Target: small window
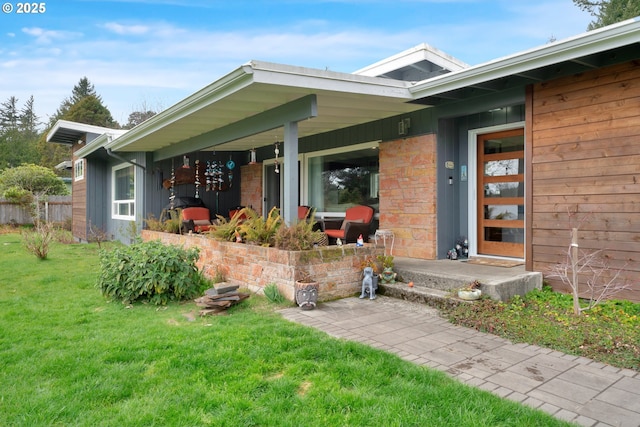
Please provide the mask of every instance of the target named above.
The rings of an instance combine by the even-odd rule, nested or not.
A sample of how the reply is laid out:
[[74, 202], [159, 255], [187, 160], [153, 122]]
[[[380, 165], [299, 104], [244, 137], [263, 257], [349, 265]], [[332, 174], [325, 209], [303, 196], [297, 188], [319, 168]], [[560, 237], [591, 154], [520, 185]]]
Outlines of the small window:
[[113, 192], [113, 204], [112, 217], [116, 219], [135, 220], [135, 171], [133, 165], [124, 165], [113, 168]]
[[84, 179], [84, 159], [79, 159], [74, 161], [74, 180], [77, 181]]

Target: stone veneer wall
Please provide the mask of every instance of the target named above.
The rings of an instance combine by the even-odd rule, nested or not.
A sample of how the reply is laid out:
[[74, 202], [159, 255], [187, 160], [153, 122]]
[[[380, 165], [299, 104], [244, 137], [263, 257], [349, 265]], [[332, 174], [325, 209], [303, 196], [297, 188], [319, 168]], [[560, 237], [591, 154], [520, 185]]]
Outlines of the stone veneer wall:
[[262, 189], [262, 182], [263, 168], [261, 162], [253, 165], [245, 165], [240, 167], [241, 177], [241, 206], [251, 206], [258, 214], [262, 215], [262, 202], [263, 198]]
[[311, 278], [319, 282], [319, 301], [351, 296], [361, 291], [361, 264], [367, 256], [376, 257], [384, 252], [384, 247], [367, 244], [361, 248], [356, 248], [355, 244], [323, 247], [309, 251], [289, 251], [240, 243], [218, 241], [203, 235], [182, 235], [143, 230], [142, 237], [144, 241], [159, 240], [166, 244], [178, 245], [187, 248], [200, 247], [200, 257], [197, 264], [207, 277], [213, 278], [219, 270], [223, 273], [226, 281], [249, 289], [254, 292], [260, 292], [268, 283], [275, 283], [284, 297], [291, 301], [295, 301], [295, 280], [307, 272]]
[[379, 156], [380, 168], [380, 181], [379, 185], [380, 209], [379, 228], [393, 231], [395, 238], [393, 256], [426, 259], [437, 259], [437, 234], [436, 197], [437, 191], [436, 134], [431, 134], [381, 143]]

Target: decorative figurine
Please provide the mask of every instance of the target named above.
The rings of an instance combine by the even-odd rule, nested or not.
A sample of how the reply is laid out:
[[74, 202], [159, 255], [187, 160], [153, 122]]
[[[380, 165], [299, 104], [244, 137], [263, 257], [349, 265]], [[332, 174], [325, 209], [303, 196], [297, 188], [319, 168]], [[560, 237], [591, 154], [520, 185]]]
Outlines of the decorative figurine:
[[370, 267], [365, 267], [363, 271], [364, 273], [364, 277], [362, 283], [362, 289], [361, 294], [359, 298], [362, 299], [366, 297], [366, 292], [368, 286], [369, 300], [373, 300], [376, 298], [374, 285], [373, 282], [373, 269]]
[[397, 275], [398, 274], [393, 271], [392, 267], [385, 267], [380, 275], [380, 280], [381, 280], [383, 284], [391, 284], [395, 283]]
[[302, 310], [311, 310], [315, 308], [317, 304], [318, 294], [318, 288], [317, 283], [299, 283], [296, 285], [296, 289], [295, 298], [296, 302]]

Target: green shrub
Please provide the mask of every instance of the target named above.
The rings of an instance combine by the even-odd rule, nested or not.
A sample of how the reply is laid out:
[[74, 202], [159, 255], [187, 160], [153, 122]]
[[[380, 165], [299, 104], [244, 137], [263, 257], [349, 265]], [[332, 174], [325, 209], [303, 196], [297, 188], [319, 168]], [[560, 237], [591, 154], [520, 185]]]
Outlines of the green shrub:
[[274, 283], [270, 283], [265, 286], [264, 290], [264, 294], [267, 299], [272, 303], [284, 303], [285, 299], [280, 292], [276, 284]]
[[237, 227], [243, 241], [247, 243], [255, 244], [267, 247], [273, 246], [275, 236], [283, 221], [279, 213], [279, 208], [273, 207], [268, 214], [266, 219], [250, 208], [243, 208], [238, 215], [244, 214], [247, 218]]
[[[301, 220], [293, 225], [289, 225], [283, 224], [277, 231], [274, 237], [275, 247], [286, 250], [301, 251], [313, 249], [315, 244], [321, 241], [324, 235], [321, 231], [314, 231], [316, 222], [311, 219], [307, 220]], [[313, 218], [315, 210], [308, 217]]]
[[185, 249], [177, 246], [165, 245], [158, 241], [147, 242], [135, 243], [129, 246], [119, 247], [112, 250], [100, 252], [100, 270], [97, 285], [104, 296], [127, 303], [143, 301], [158, 305], [166, 305], [169, 301], [193, 298], [206, 286], [206, 280], [195, 264], [199, 256], [198, 248]]

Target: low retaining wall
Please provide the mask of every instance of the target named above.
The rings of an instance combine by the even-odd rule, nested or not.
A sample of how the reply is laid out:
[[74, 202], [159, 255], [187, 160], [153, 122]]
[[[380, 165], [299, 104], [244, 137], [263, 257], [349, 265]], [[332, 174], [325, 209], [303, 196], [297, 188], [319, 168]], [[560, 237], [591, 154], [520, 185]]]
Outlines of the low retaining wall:
[[295, 280], [306, 274], [319, 283], [319, 301], [323, 301], [350, 296], [360, 292], [361, 288], [361, 265], [367, 256], [376, 257], [384, 253], [384, 248], [371, 243], [359, 248], [352, 244], [340, 246], [328, 246], [306, 251], [289, 251], [240, 243], [218, 241], [203, 235], [182, 235], [143, 230], [142, 237], [144, 241], [159, 240], [165, 244], [179, 245], [187, 248], [196, 247], [200, 248], [200, 257], [197, 264], [207, 277], [214, 278], [219, 271], [223, 274], [226, 281], [249, 289], [254, 292], [261, 292], [268, 283], [275, 283], [284, 297], [291, 301], [295, 301]]

